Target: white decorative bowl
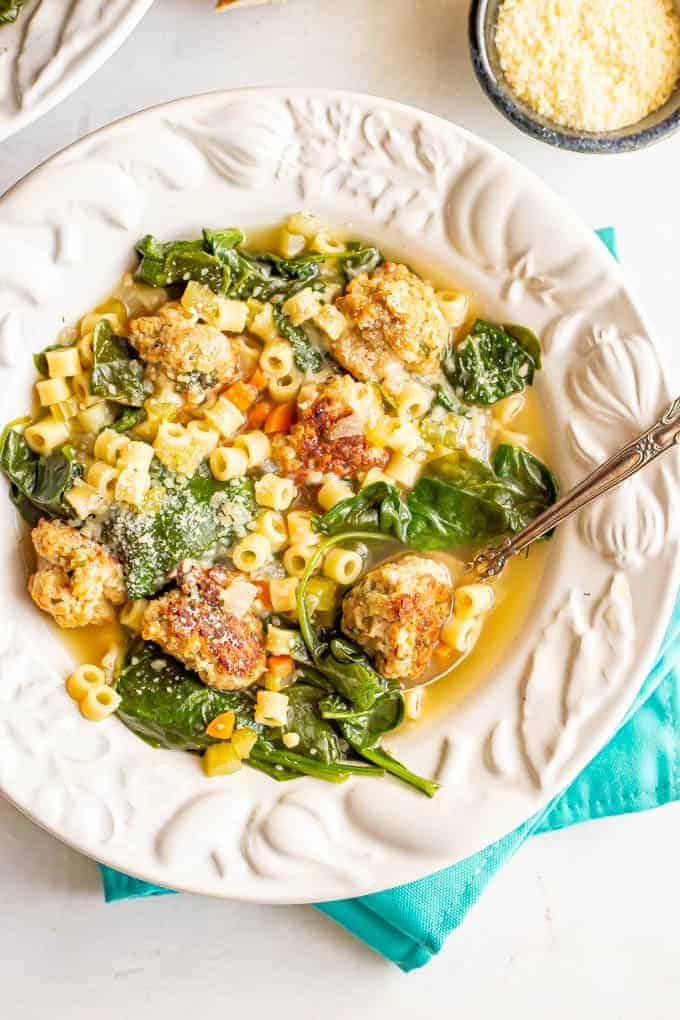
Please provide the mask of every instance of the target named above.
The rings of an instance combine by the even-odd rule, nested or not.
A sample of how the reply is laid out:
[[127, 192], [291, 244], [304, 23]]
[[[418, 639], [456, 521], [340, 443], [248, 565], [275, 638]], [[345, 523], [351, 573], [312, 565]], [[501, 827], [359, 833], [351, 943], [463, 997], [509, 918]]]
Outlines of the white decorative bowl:
[[[78, 717], [63, 688], [68, 653], [26, 596], [16, 520], [8, 500], [0, 503], [2, 626], [0, 640], [0, 788], [14, 803], [53, 834], [102, 862], [167, 887], [262, 902], [300, 902], [349, 896], [395, 885], [450, 865], [498, 838], [539, 810], [574, 777], [614, 732], [654, 660], [677, 586], [677, 461], [670, 456], [564, 527], [551, 543], [541, 597], [503, 664], [461, 702], [390, 742], [416, 770], [438, 777], [444, 786], [432, 801], [390, 780], [351, 780], [340, 787], [307, 779], [279, 785], [251, 769], [226, 779], [206, 779], [191, 755], [151, 750], [114, 718], [96, 727]], [[306, 206], [415, 261], [446, 269], [452, 281], [473, 289], [490, 317], [527, 323], [543, 335], [547, 356], [537, 384], [555, 442], [554, 464], [564, 488], [655, 418], [669, 398], [656, 347], [615, 263], [597, 238], [536, 178], [494, 148], [448, 122], [393, 102], [341, 92], [262, 89], [204, 95], [152, 109], [101, 130], [61, 153], [13, 189], [0, 206], [0, 381], [7, 420], [24, 411], [33, 374], [30, 354], [104, 296], [131, 263], [134, 241], [147, 231], [168, 239], [197, 232], [204, 225], [265, 224]]]
[[0, 141], [34, 121], [68, 96], [100, 68], [126, 39], [149, 8], [154, 0], [27, 0], [16, 21], [10, 25], [0, 25]]

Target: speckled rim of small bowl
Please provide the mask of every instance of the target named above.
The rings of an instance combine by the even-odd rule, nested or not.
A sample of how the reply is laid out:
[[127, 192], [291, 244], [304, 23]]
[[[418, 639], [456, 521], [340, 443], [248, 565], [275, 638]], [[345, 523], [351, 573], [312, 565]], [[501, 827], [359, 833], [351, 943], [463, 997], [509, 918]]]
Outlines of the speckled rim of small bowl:
[[672, 95], [664, 105], [637, 124], [612, 132], [598, 133], [569, 131], [536, 114], [516, 96], [505, 82], [500, 71], [494, 70], [487, 41], [488, 20], [495, 15], [495, 9], [488, 0], [472, 0], [469, 17], [469, 40], [472, 65], [480, 85], [495, 107], [512, 123], [523, 132], [547, 144], [581, 153], [606, 154], [633, 151], [653, 145], [680, 129], [680, 82]]

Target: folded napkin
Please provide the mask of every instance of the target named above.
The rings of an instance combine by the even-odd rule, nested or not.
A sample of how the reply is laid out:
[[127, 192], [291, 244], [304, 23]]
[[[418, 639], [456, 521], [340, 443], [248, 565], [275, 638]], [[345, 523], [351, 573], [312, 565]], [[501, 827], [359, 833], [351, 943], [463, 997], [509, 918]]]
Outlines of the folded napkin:
[[[359, 898], [319, 904], [318, 908], [406, 972], [422, 966], [438, 952], [448, 935], [458, 927], [491, 878], [529, 836], [594, 818], [648, 809], [680, 798], [680, 599], [656, 661], [618, 733], [571, 785], [542, 811], [513, 832], [469, 858], [431, 876], [403, 886]], [[130, 877], [100, 865], [106, 901], [163, 894], [171, 891]], [[615, 236], [612, 227], [597, 232], [615, 257]]]

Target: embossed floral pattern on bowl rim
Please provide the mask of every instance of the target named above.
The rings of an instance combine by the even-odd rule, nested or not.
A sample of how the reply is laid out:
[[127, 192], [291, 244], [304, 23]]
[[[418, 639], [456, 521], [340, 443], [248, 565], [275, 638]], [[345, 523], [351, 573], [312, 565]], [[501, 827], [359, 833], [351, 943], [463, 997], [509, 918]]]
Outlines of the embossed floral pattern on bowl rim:
[[0, 26], [0, 42], [4, 56], [0, 64], [0, 142], [31, 123], [67, 97], [101, 67], [126, 39], [152, 4], [154, 0], [27, 0], [15, 23]]
[[[671, 512], [679, 465], [671, 456], [559, 531], [552, 543], [541, 598], [506, 660], [465, 700], [393, 740], [398, 753], [421, 772], [438, 775], [444, 787], [432, 801], [387, 779], [332, 785], [305, 779], [280, 785], [252, 770], [218, 780], [205, 779], [192, 756], [150, 750], [114, 718], [96, 727], [76, 715], [62, 685], [69, 654], [26, 597], [16, 520], [8, 500], [0, 500], [1, 599], [8, 608], [0, 627], [0, 790], [36, 822], [90, 856], [147, 880], [177, 889], [262, 902], [305, 902], [361, 894], [404, 882], [452, 864], [513, 829], [556, 795], [611, 736], [648, 671], [667, 621], [678, 580], [677, 523]], [[344, 92], [261, 89], [208, 94], [154, 108], [111, 125], [60, 153], [14, 188], [0, 205], [0, 377], [7, 419], [22, 412], [32, 379], [31, 352], [107, 293], [130, 263], [134, 241], [145, 232], [174, 238], [207, 224], [267, 224], [305, 206], [393, 250], [449, 272], [451, 280], [473, 290], [490, 317], [530, 323], [545, 339], [546, 367], [538, 384], [555, 439], [552, 459], [564, 487], [576, 481], [594, 462], [651, 422], [669, 399], [657, 348], [616, 264], [593, 234], [535, 177], [490, 145], [444, 120], [392, 102]]]

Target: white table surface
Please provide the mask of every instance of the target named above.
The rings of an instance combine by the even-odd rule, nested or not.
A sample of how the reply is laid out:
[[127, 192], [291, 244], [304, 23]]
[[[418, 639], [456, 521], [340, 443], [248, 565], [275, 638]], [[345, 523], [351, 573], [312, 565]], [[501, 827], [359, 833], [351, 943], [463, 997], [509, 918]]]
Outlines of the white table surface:
[[[103, 906], [95, 865], [52, 839], [0, 800], [0, 1015], [5, 1020], [141, 1020], [179, 1020], [191, 1013], [254, 1016], [265, 1006], [280, 1020], [361, 1020], [373, 1016], [401, 1020], [449, 1015], [464, 1018], [551, 1016], [551, 1020], [596, 1016], [661, 1020], [677, 1016], [680, 804], [642, 815], [606, 820], [535, 839], [509, 863], [435, 961], [407, 978], [312, 909], [255, 907], [184, 895]], [[676, 389], [680, 376], [678, 316], [678, 268], [680, 135], [648, 151], [620, 157], [584, 157], [553, 150], [521, 135], [498, 115], [480, 93], [467, 58], [466, 0], [293, 0], [283, 7], [249, 9], [212, 17], [210, 0], [159, 0], [120, 52], [68, 101], [0, 148], [0, 192], [59, 148], [108, 121], [157, 102], [205, 90], [256, 84], [337, 86], [379, 94], [424, 107], [490, 139], [545, 178], [593, 226], [617, 224], [624, 267], [665, 346]]]

